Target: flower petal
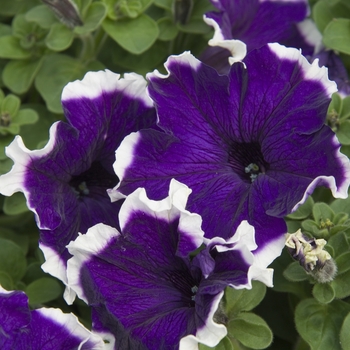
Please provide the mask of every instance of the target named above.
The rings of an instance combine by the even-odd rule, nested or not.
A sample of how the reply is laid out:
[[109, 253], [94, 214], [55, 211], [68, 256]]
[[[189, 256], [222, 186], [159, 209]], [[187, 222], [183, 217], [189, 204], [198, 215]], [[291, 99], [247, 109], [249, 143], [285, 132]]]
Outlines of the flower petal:
[[37, 223], [40, 230], [40, 246], [47, 260], [44, 268], [48, 272], [66, 282], [65, 265], [70, 256], [65, 246], [80, 233], [85, 233], [90, 226], [101, 222], [118, 227], [118, 220], [117, 216], [121, 203], [111, 203], [106, 190], [119, 182], [113, 171], [114, 152], [124, 137], [130, 132], [155, 125], [156, 117], [152, 102], [146, 92], [146, 81], [138, 74], [125, 74], [124, 79], [109, 71], [88, 72], [83, 80], [70, 83], [64, 88], [62, 95], [62, 103], [65, 115], [69, 123], [57, 122], [50, 128], [50, 138], [48, 144], [41, 150], [30, 151], [24, 145], [21, 138], [17, 137], [7, 149], [7, 155], [15, 162], [11, 172], [0, 177], [0, 192], [6, 196], [21, 190], [26, 197], [28, 206], [35, 214]]

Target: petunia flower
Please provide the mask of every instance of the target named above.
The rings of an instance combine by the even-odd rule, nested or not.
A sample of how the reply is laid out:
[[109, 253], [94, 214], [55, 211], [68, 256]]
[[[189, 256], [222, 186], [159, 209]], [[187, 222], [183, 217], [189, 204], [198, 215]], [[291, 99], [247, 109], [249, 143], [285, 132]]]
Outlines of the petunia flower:
[[7, 155], [15, 162], [11, 172], [0, 177], [0, 192], [7, 197], [20, 190], [26, 196], [28, 208], [34, 212], [40, 232], [40, 247], [45, 255], [46, 261], [43, 266], [44, 270], [66, 282], [66, 262], [70, 256], [66, 248], [67, 244], [78, 236], [78, 232], [85, 233], [93, 224], [102, 223], [118, 226], [117, 214], [121, 203], [111, 203], [106, 190], [119, 182], [113, 170], [114, 155], [115, 150], [126, 135], [133, 131], [152, 126], [156, 120], [155, 110], [145, 90], [146, 82], [142, 77], [136, 74], [125, 74], [124, 78], [109, 71], [88, 72], [83, 80], [70, 83], [63, 89], [62, 98], [63, 109], [68, 122], [57, 121], [50, 129], [50, 139], [43, 149], [31, 151], [26, 148], [19, 135], [6, 150]]
[[[256, 277], [250, 274], [253, 261], [246, 257], [252, 247], [244, 245], [247, 240], [241, 239], [248, 229], [249, 241], [255, 238], [250, 237], [251, 229], [247, 223], [241, 227], [240, 234], [230, 242], [231, 256], [226, 258], [226, 266], [221, 265], [213, 245], [207, 253], [191, 257], [191, 252], [201, 247], [203, 240], [200, 215], [189, 213], [185, 208], [188, 196], [191, 191], [184, 185], [172, 179], [168, 197], [159, 201], [149, 200], [144, 189], [138, 189], [127, 197], [121, 208], [119, 215], [121, 232], [112, 227], [100, 224], [93, 227], [67, 246], [73, 256], [68, 262], [68, 281], [71, 288], [92, 307], [93, 329], [113, 333], [116, 340], [115, 349], [138, 349], [159, 350], [182, 349], [186, 350], [198, 349], [198, 342], [214, 347], [227, 333], [225, 326], [216, 322], [216, 315], [225, 287], [244, 288], [251, 288], [251, 279]], [[260, 267], [265, 275], [271, 272], [259, 265], [254, 268]]]
[[73, 314], [64, 314], [60, 309], [48, 308], [42, 308], [34, 310], [29, 310], [28, 298], [24, 292], [20, 291], [6, 291], [0, 285], [0, 348], [3, 350], [74, 350], [78, 349], [83, 350], [93, 350], [106, 349], [102, 338], [97, 335], [93, 334], [84, 327]]
[[304, 0], [211, 0], [212, 4], [216, 7], [218, 11], [209, 12], [205, 14], [204, 19], [206, 23], [214, 28], [215, 32], [214, 37], [208, 42], [211, 47], [207, 48], [201, 57], [202, 61], [214, 67], [221, 73], [226, 73], [229, 68], [228, 62], [232, 63], [243, 59], [246, 53], [261, 47], [266, 44], [276, 42], [286, 45], [302, 49], [304, 55], [313, 55], [321, 43], [321, 35], [313, 24], [306, 18], [309, 12], [308, 1]]
[[174, 178], [190, 187], [193, 192], [189, 199], [188, 210], [202, 215], [204, 235], [208, 239], [219, 236], [225, 239], [230, 237], [244, 219], [255, 228], [257, 248], [255, 256], [280, 244], [281, 238], [287, 229], [283, 217], [297, 208], [317, 186], [329, 187], [335, 197], [346, 198], [350, 179], [350, 167], [348, 158], [340, 153], [340, 145], [334, 133], [325, 123], [330, 96], [336, 90], [335, 83], [328, 80], [326, 68], [319, 68], [317, 63], [309, 64], [298, 50], [275, 44], [270, 44], [248, 54], [243, 63], [234, 63], [228, 75], [220, 76], [214, 69], [204, 64], [188, 53], [170, 57], [166, 63], [167, 75], [162, 75], [157, 71], [148, 75], [150, 96], [154, 101], [159, 117], [159, 125], [164, 131], [143, 130], [126, 137], [116, 152], [115, 170], [120, 180], [118, 186], [108, 192], [114, 201], [143, 186], [151, 199], [158, 199], [165, 195], [170, 179]]

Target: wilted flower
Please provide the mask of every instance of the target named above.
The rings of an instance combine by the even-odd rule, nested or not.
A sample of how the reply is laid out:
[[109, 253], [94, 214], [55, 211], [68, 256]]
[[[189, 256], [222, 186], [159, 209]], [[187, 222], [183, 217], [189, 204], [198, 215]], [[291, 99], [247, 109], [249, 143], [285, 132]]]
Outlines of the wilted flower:
[[298, 261], [305, 271], [314, 277], [318, 282], [323, 283], [329, 282], [333, 280], [337, 272], [337, 266], [329, 253], [324, 248], [327, 242], [323, 239], [308, 238], [307, 236], [303, 235], [300, 229], [298, 231], [292, 234], [286, 234], [286, 245], [292, 257]]

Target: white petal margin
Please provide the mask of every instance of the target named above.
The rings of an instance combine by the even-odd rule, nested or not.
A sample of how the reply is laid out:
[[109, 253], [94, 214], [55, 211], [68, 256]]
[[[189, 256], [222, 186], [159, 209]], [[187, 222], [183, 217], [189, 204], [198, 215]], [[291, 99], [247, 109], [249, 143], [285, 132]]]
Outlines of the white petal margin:
[[[14, 164], [11, 170], [6, 174], [0, 176], [0, 193], [6, 196], [10, 196], [16, 192], [23, 192], [27, 200], [30, 194], [24, 186], [26, 172], [28, 164], [34, 159], [43, 157], [52, 151], [55, 145], [57, 128], [59, 122], [55, 122], [50, 128], [49, 133], [49, 140], [45, 147], [39, 150], [34, 150], [32, 151], [26, 148], [21, 137], [17, 135], [10, 145], [5, 148], [6, 155], [13, 160]], [[34, 213], [37, 224], [40, 229], [49, 229], [40, 224], [40, 220], [35, 209], [29, 206], [28, 202], [27, 203], [28, 208]]]
[[[88, 229], [85, 235], [80, 234], [75, 240], [70, 242], [67, 246], [68, 251], [74, 256], [67, 261], [67, 276], [68, 280], [67, 287], [73, 290], [78, 296], [81, 299], [88, 303], [88, 301], [84, 293], [80, 280], [80, 272], [81, 268], [91, 257], [96, 255], [107, 246], [111, 239], [120, 235], [119, 231], [110, 226], [100, 223]], [[68, 298], [67, 303], [71, 305], [72, 301]]]
[[305, 79], [308, 80], [318, 81], [323, 87], [326, 94], [331, 97], [333, 93], [337, 91], [337, 84], [333, 81], [329, 80], [328, 75], [328, 70], [325, 66], [319, 68], [318, 59], [314, 60], [311, 65], [306, 58], [301, 54], [300, 50], [294, 48], [286, 47], [277, 43], [268, 44], [270, 50], [276, 54], [280, 59], [290, 61], [297, 62], [301, 68]]
[[304, 194], [302, 199], [293, 207], [292, 212], [294, 212], [299, 206], [305, 202], [308, 197], [312, 194], [315, 188], [319, 186], [319, 184], [323, 185], [327, 184], [328, 188], [331, 190], [333, 197], [338, 198], [344, 199], [348, 197], [348, 191], [350, 184], [350, 163], [349, 158], [340, 152], [340, 144], [338, 139], [336, 135], [334, 135], [332, 140], [335, 147], [338, 147], [335, 157], [339, 162], [343, 171], [343, 177], [344, 177], [342, 185], [338, 186], [337, 185], [333, 176], [320, 176], [314, 179], [307, 188]]
[[42, 243], [39, 243], [39, 247], [43, 253], [45, 258], [45, 262], [43, 263], [41, 267], [43, 271], [50, 274], [55, 277], [59, 279], [64, 283], [66, 287], [64, 293], [64, 298], [67, 303], [71, 304], [75, 301], [76, 293], [72, 289], [67, 286], [68, 281], [67, 276], [66, 270], [66, 266], [61, 257], [56, 251], [51, 248], [46, 246]]
[[314, 51], [313, 53], [314, 55], [320, 52], [323, 47], [324, 47], [322, 41], [322, 35], [317, 28], [314, 22], [310, 19], [305, 19], [305, 20], [301, 22], [296, 24], [298, 30], [304, 38], [307, 43], [312, 46], [314, 46]]
[[151, 80], [153, 76], [160, 78], [165, 79], [169, 77], [171, 73], [169, 69], [168, 68], [174, 61], [176, 65], [177, 64], [181, 64], [190, 66], [194, 71], [197, 71], [203, 63], [195, 57], [188, 51], [186, 51], [181, 54], [177, 55], [170, 55], [164, 65], [167, 71], [167, 74], [161, 74], [158, 70], [154, 70], [154, 71], [146, 74], [146, 79]]
[[60, 325], [68, 331], [71, 335], [81, 339], [81, 342], [77, 350], [79, 350], [89, 341], [90, 345], [89, 349], [94, 350], [100, 350], [105, 349], [105, 345], [102, 339], [99, 335], [93, 333], [88, 330], [79, 322], [77, 317], [71, 313], [67, 314], [63, 313], [60, 309], [48, 308], [42, 308], [35, 311], [40, 313], [43, 318], [49, 319], [53, 322]]
[[242, 288], [251, 289], [252, 287], [252, 280], [258, 280], [265, 284], [269, 287], [273, 287], [273, 269], [267, 267], [271, 262], [281, 254], [285, 241], [284, 237], [271, 243], [255, 256], [254, 252], [258, 247], [255, 240], [255, 228], [244, 219], [238, 227], [234, 235], [230, 238], [226, 240], [220, 237], [215, 237], [211, 239], [204, 239], [204, 243], [208, 246], [216, 249], [219, 253], [227, 251], [238, 250], [241, 254], [246, 263], [250, 266], [248, 270], [248, 280], [246, 284], [238, 285], [229, 285], [236, 289], [244, 289]]
[[118, 184], [112, 189], [108, 189], [107, 192], [112, 202], [118, 201], [118, 200], [126, 198], [126, 196], [119, 192], [118, 189], [125, 174], [126, 170], [131, 164], [133, 160], [134, 153], [141, 136], [140, 132], [133, 132], [126, 136], [120, 145], [117, 149], [115, 153], [116, 160], [113, 164], [113, 168], [115, 173], [120, 180]]
[[231, 65], [236, 62], [239, 62], [243, 60], [247, 53], [247, 48], [245, 43], [240, 40], [232, 39], [229, 40], [225, 39], [217, 22], [213, 18], [208, 18], [204, 14], [203, 19], [205, 23], [214, 28], [214, 34], [213, 38], [208, 41], [209, 45], [214, 47], [217, 46], [226, 49], [231, 52], [231, 57], [228, 58], [229, 64]]
[[200, 343], [210, 347], [216, 346], [227, 334], [227, 329], [223, 324], [219, 324], [215, 323], [213, 319], [214, 315], [218, 308], [220, 302], [225, 292], [221, 292], [215, 297], [213, 301], [212, 306], [205, 324], [202, 328], [198, 329], [195, 335], [189, 335], [181, 339], [179, 346], [179, 350], [198, 350], [198, 344]]
[[63, 89], [61, 98], [63, 102], [72, 99], [78, 99], [83, 97], [93, 99], [107, 93], [115, 91], [123, 91], [123, 93], [131, 98], [141, 99], [147, 107], [153, 107], [153, 103], [148, 95], [146, 89], [147, 82], [142, 76], [135, 73], [125, 73], [123, 78], [120, 80], [120, 75], [107, 70], [104, 71], [92, 72], [86, 73], [83, 79], [68, 83]]
[[174, 179], [172, 179], [169, 186], [169, 194], [165, 199], [158, 201], [150, 200], [147, 196], [145, 188], [139, 188], [127, 197], [120, 210], [119, 215], [119, 222], [122, 231], [132, 217], [132, 213], [140, 211], [151, 217], [169, 222], [173, 221], [174, 219], [179, 218], [179, 230], [186, 234], [190, 234], [192, 240], [198, 248], [203, 242], [204, 233], [201, 228], [202, 220], [199, 214], [191, 213], [185, 209], [188, 198], [192, 191], [184, 184]]

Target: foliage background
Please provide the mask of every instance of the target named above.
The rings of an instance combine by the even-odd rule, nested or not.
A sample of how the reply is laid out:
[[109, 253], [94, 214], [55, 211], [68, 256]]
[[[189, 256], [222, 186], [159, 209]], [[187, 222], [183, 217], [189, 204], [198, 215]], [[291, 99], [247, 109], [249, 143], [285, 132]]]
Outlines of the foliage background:
[[[64, 120], [60, 99], [63, 87], [69, 82], [83, 77], [86, 72], [107, 69], [120, 73], [133, 71], [142, 74], [158, 69], [164, 71], [163, 64], [169, 55], [189, 50], [197, 56], [205, 49], [214, 31], [202, 21], [203, 14], [214, 9], [208, 0], [74, 0], [74, 6], [67, 0], [1, 0], [0, 19], [0, 175], [11, 170], [12, 161], [5, 156], [5, 148], [18, 133], [30, 149], [42, 148], [48, 140], [48, 131], [53, 121]], [[338, 276], [330, 283], [318, 283], [285, 251], [273, 264], [275, 271], [274, 288], [267, 290], [261, 283], [255, 283], [251, 291], [226, 291], [225, 298], [229, 335], [215, 348], [220, 349], [290, 349], [349, 350], [350, 344], [350, 200], [334, 200], [328, 190], [318, 189], [300, 209], [286, 218], [290, 232], [294, 232], [300, 227], [305, 234], [328, 240], [326, 248], [338, 265]], [[63, 311], [75, 313], [86, 326], [90, 327], [89, 308], [79, 299], [69, 307], [62, 298], [64, 287], [60, 281], [42, 271], [43, 256], [38, 247], [38, 232], [33, 215], [27, 208], [24, 197], [20, 192], [10, 197], [0, 196], [0, 284], [7, 290], [21, 289], [27, 293], [31, 307], [60, 307]], [[323, 36], [324, 46], [340, 54], [348, 72], [350, 72], [350, 2], [346, 0], [310, 0], [311, 16]], [[328, 123], [336, 133], [343, 146], [341, 150], [350, 157], [350, 98], [334, 94], [329, 110]]]

